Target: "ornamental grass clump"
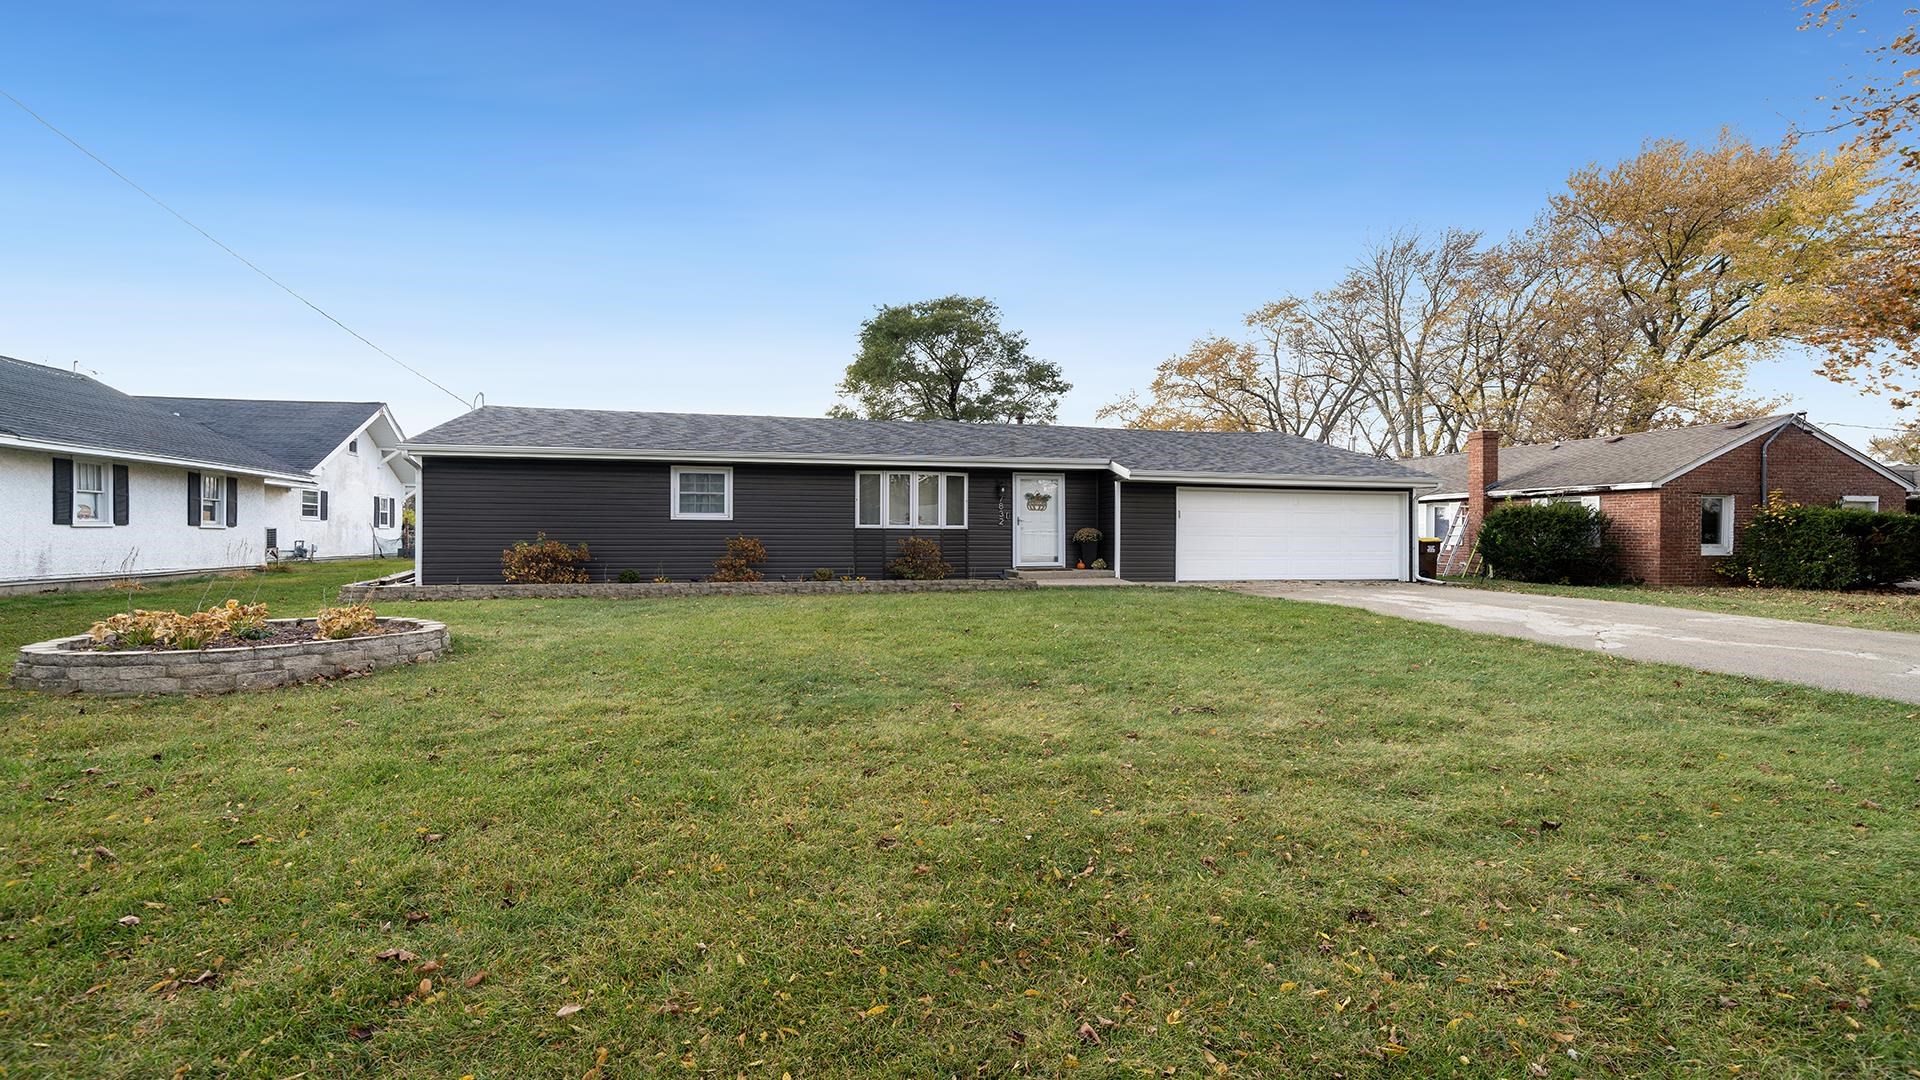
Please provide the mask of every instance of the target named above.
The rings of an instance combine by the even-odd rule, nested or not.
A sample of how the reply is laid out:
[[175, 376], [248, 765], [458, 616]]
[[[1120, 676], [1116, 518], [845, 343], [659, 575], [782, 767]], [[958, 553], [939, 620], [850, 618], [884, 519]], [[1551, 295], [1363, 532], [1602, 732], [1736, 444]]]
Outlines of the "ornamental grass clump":
[[585, 583], [590, 580], [587, 567], [590, 560], [589, 548], [584, 543], [575, 547], [556, 540], [549, 540], [542, 531], [532, 542], [518, 540], [501, 554], [502, 576], [506, 582], [518, 584], [570, 584]]

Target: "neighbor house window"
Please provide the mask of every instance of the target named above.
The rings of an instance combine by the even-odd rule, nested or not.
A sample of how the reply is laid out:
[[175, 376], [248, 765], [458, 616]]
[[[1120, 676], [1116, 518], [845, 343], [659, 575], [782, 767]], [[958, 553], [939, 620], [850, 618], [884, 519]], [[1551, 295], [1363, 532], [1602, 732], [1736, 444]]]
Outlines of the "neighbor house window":
[[302, 518], [318, 519], [320, 515], [320, 494], [318, 490], [302, 490], [301, 495], [302, 502], [301, 507], [301, 514]]
[[1733, 549], [1734, 501], [1732, 496], [1706, 496], [1701, 499], [1701, 555], [1730, 555]]
[[393, 522], [394, 502], [393, 498], [379, 498], [376, 502], [377, 513], [376, 518], [376, 528], [390, 528]]
[[1566, 495], [1535, 498], [1532, 502], [1539, 504], [1577, 503], [1592, 511], [1599, 512], [1601, 507], [1600, 497], [1596, 495]]
[[1862, 510], [1876, 512], [1880, 509], [1879, 496], [1844, 496], [1839, 501], [1839, 508], [1850, 510]]
[[963, 473], [863, 472], [856, 474], [856, 526], [868, 528], [882, 527], [901, 528], [966, 528], [967, 477]]
[[346, 447], [347, 452], [351, 454], [357, 454], [357, 438], [349, 440]]
[[215, 474], [204, 474], [201, 479], [200, 516], [201, 527], [224, 527], [226, 519], [226, 500], [227, 486], [225, 477]]
[[1450, 538], [1453, 524], [1463, 509], [1463, 504], [1458, 502], [1442, 502], [1428, 505], [1429, 515], [1427, 536], [1443, 540]]
[[671, 517], [677, 519], [704, 519], [727, 520], [732, 518], [732, 469], [728, 468], [675, 466], [671, 471]]
[[112, 525], [111, 495], [108, 485], [110, 474], [107, 466], [101, 463], [79, 461], [74, 464], [74, 489], [72, 523], [76, 525]]

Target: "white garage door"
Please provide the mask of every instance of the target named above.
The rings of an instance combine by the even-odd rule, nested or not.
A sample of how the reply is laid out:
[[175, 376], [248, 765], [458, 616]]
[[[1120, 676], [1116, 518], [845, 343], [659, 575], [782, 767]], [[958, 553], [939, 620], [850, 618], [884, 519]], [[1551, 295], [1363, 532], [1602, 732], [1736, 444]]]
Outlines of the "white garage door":
[[1406, 493], [1196, 488], [1177, 490], [1176, 578], [1180, 580], [1255, 580], [1404, 579], [1410, 544]]

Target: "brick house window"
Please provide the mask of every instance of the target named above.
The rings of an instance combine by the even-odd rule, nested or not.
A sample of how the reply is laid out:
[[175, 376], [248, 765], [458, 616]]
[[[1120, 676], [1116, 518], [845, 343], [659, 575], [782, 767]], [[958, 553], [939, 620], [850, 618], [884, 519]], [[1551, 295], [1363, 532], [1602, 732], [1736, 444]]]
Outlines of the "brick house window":
[[1706, 556], [1722, 556], [1731, 554], [1733, 548], [1734, 500], [1733, 496], [1707, 496], [1701, 498], [1701, 555]]
[[1880, 508], [1880, 501], [1878, 496], [1844, 496], [1839, 501], [1839, 508], [1851, 510], [1863, 510], [1877, 512]]

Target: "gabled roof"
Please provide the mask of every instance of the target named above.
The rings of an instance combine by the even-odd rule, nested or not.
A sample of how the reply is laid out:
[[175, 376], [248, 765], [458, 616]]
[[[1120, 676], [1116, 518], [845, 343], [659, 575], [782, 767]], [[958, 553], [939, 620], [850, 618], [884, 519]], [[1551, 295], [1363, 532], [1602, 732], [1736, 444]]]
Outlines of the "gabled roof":
[[305, 478], [305, 469], [284, 461], [263, 449], [174, 415], [140, 398], [123, 393], [84, 375], [0, 356], [0, 444], [124, 456], [188, 466], [213, 466], [264, 476]]
[[[1497, 475], [1491, 494], [1514, 495], [1612, 488], [1653, 488], [1742, 444], [1793, 423], [1874, 468], [1887, 470], [1804, 420], [1799, 414], [1783, 414], [1761, 418], [1544, 444], [1500, 447]], [[1404, 459], [1402, 463], [1434, 475], [1441, 483], [1434, 496], [1464, 497], [1467, 490], [1467, 454], [1453, 454]]]
[[484, 406], [403, 443], [408, 452], [498, 456], [592, 456], [667, 459], [807, 461], [882, 465], [926, 463], [1108, 468], [1121, 475], [1153, 480], [1188, 477], [1367, 481], [1409, 487], [1430, 487], [1432, 479], [1403, 465], [1285, 434], [1164, 431], [1048, 425], [975, 424], [946, 421], [888, 421]]
[[295, 401], [148, 396], [141, 399], [175, 415], [252, 445], [306, 471], [313, 469], [385, 407], [378, 402]]

